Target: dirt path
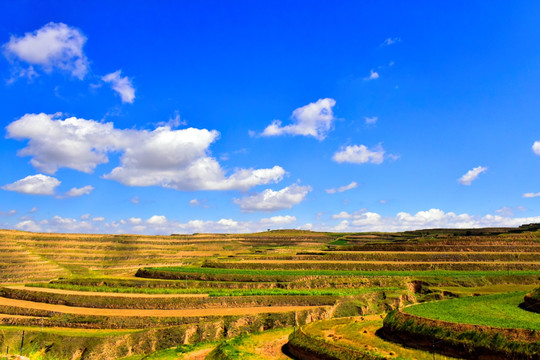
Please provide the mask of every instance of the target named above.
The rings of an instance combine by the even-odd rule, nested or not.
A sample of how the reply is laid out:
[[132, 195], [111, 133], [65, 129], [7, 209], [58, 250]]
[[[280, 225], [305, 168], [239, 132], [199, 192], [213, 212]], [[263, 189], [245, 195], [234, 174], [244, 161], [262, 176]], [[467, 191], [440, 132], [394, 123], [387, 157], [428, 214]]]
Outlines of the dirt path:
[[100, 296], [114, 297], [137, 298], [173, 298], [196, 297], [198, 298], [203, 297], [208, 297], [208, 294], [155, 294], [133, 293], [98, 292], [80, 291], [49, 288], [30, 287], [19, 286], [7, 286], [7, 288], [15, 289], [20, 290], [40, 292], [56, 294], [75, 295]]
[[209, 347], [211, 348], [206, 348], [194, 351], [186, 354], [181, 357], [182, 360], [204, 360], [209, 353], [215, 348], [213, 347]]
[[76, 307], [27, 301], [0, 297], [0, 305], [10, 306], [30, 309], [34, 309], [79, 315], [110, 316], [152, 317], [197, 317], [214, 316], [243, 315], [265, 313], [277, 313], [293, 311], [298, 311], [310, 309], [320, 308], [320, 306], [281, 306], [259, 307], [227, 308], [199, 309], [156, 310], [124, 309], [112, 309], [92, 308]]

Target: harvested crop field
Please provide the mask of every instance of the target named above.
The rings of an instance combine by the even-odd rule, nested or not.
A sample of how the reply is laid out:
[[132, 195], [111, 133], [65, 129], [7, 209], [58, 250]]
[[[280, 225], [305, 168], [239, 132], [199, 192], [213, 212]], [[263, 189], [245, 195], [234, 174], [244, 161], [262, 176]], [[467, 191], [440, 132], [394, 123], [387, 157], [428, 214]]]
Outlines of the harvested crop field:
[[194, 317], [217, 316], [244, 315], [250, 314], [271, 313], [286, 312], [306, 310], [317, 308], [317, 306], [282, 306], [260, 307], [230, 308], [196, 309], [170, 310], [146, 310], [124, 309], [113, 309], [93, 308], [75, 307], [62, 305], [42, 303], [0, 297], [0, 306], [8, 306], [27, 309], [33, 309], [52, 312], [81, 315], [106, 316], [152, 317]]

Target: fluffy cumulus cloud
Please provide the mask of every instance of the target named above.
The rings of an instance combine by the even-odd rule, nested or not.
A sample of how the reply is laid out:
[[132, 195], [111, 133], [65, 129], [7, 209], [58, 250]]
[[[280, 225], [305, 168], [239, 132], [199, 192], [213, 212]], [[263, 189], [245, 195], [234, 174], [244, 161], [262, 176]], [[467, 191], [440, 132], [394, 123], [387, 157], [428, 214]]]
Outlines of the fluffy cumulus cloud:
[[357, 164], [368, 163], [381, 164], [384, 160], [385, 150], [380, 145], [370, 150], [364, 145], [351, 145], [347, 146], [334, 154], [333, 160], [339, 163], [352, 163]]
[[126, 76], [127, 77], [121, 77], [121, 70], [108, 74], [102, 77], [102, 81], [109, 83], [115, 92], [116, 91], [120, 96], [123, 103], [133, 103], [135, 96], [135, 90], [130, 79]]
[[7, 126], [8, 137], [18, 139], [28, 139], [28, 145], [17, 153], [21, 156], [32, 156], [31, 164], [42, 171], [52, 174], [62, 167], [69, 168], [88, 173], [93, 172], [98, 165], [108, 162], [108, 152], [122, 152], [120, 164], [103, 177], [130, 186], [159, 186], [181, 190], [229, 190], [233, 189], [246, 190], [257, 185], [280, 181], [286, 172], [280, 166], [264, 169], [237, 169], [228, 176], [216, 159], [209, 155], [209, 147], [219, 136], [219, 131], [191, 128], [174, 130], [167, 126], [159, 127], [152, 131], [127, 129], [129, 130], [116, 129], [112, 123], [104, 123], [72, 117], [62, 120], [59, 115], [35, 114], [27, 114]]
[[26, 194], [39, 195], [53, 195], [56, 187], [60, 185], [61, 182], [57, 179], [53, 177], [48, 176], [41, 174], [28, 176], [13, 183], [2, 186], [2, 189], [9, 191], [13, 191]]
[[335, 119], [332, 108], [336, 105], [336, 100], [329, 98], [324, 98], [294, 110], [291, 117], [291, 124], [283, 126], [280, 120], [275, 120], [263, 131], [262, 136], [297, 135], [314, 137], [319, 140], [323, 140], [332, 128]]
[[466, 173], [460, 178], [458, 180], [459, 183], [463, 185], [469, 186], [476, 179], [477, 179], [480, 174], [484, 172], [489, 168], [485, 167], [479, 166], [470, 170]]
[[238, 199], [234, 199], [234, 202], [240, 206], [241, 210], [245, 212], [264, 211], [268, 212], [291, 208], [295, 205], [303, 201], [306, 196], [311, 190], [311, 186], [302, 186], [294, 184], [278, 191], [267, 189], [260, 193]]
[[393, 217], [386, 217], [376, 213], [367, 211], [365, 209], [357, 212], [349, 213], [344, 211], [333, 215], [332, 219], [341, 220], [336, 226], [319, 226], [314, 230], [339, 231], [398, 231], [413, 230], [431, 228], [469, 228], [492, 227], [513, 227], [528, 223], [540, 222], [540, 216], [534, 217], [513, 217], [506, 215], [494, 215], [490, 214], [482, 216], [477, 216], [466, 214], [458, 214], [451, 212], [445, 212], [439, 209], [432, 209], [425, 211], [420, 211], [415, 214], [410, 214], [402, 211]]
[[536, 193], [525, 193], [523, 194], [523, 198], [533, 198], [538, 197], [540, 196], [540, 192]]
[[350, 184], [335, 188], [326, 189], [325, 191], [329, 194], [333, 194], [337, 192], [341, 193], [342, 192], [350, 190], [358, 187], [358, 183], [357, 183], [354, 181], [350, 183]]
[[148, 224], [153, 225], [163, 225], [167, 223], [167, 219], [165, 216], [159, 215], [155, 215], [146, 220], [147, 225]]
[[38, 232], [42, 231], [41, 226], [33, 220], [25, 220], [18, 223], [14, 226], [15, 229], [23, 231]]
[[42, 68], [45, 72], [49, 73], [56, 69], [68, 72], [73, 76], [83, 80], [88, 70], [88, 61], [83, 51], [83, 47], [87, 39], [79, 30], [62, 23], [56, 23], [52, 22], [35, 31], [27, 33], [23, 36], [11, 36], [9, 42], [3, 45], [4, 52], [7, 58], [22, 65], [26, 63], [29, 67], [19, 72], [20, 75], [29, 76], [36, 75], [34, 68], [36, 66]]

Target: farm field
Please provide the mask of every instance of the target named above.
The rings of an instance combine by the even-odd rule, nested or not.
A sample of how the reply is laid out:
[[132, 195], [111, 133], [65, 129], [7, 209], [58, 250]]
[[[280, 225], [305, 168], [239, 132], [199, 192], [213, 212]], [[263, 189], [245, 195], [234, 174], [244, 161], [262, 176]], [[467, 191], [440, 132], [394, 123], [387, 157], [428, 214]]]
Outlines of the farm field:
[[[353, 355], [360, 356], [364, 354], [382, 358], [394, 358], [399, 354], [400, 358], [424, 360], [432, 360], [433, 354], [427, 351], [405, 348], [398, 344], [388, 341], [377, 336], [376, 332], [382, 327], [383, 321], [381, 315], [369, 315], [364, 317], [348, 317], [316, 322], [305, 326], [301, 329], [302, 333], [291, 335], [292, 342], [294, 343], [294, 336], [304, 337], [303, 341], [307, 341], [313, 344], [317, 344], [322, 350], [321, 355], [328, 355], [323, 351], [327, 348], [339, 353], [341, 349], [345, 349], [354, 351]], [[437, 359], [453, 359], [455, 358], [438, 355]]]
[[526, 292], [509, 292], [511, 293], [496, 294], [447, 300], [443, 302], [432, 302], [408, 307], [404, 309], [404, 312], [422, 317], [456, 323], [491, 326], [501, 328], [515, 328], [535, 330], [540, 330], [540, 314], [531, 313], [519, 307]]
[[408, 359], [432, 358], [430, 352], [409, 349], [378, 336], [385, 314], [399, 308], [412, 312], [423, 311], [424, 316], [440, 320], [470, 324], [466, 309], [486, 314], [489, 309], [494, 310], [489, 326], [539, 330], [532, 313], [519, 308], [525, 296], [540, 285], [540, 232], [537, 226], [509, 229], [441, 229], [391, 233], [339, 234], [292, 230], [280, 230], [251, 234], [207, 234], [156, 236], [122, 235], [46, 234], [0, 230], [0, 354], [8, 346], [14, 351], [20, 344], [23, 329], [27, 338], [22, 353], [38, 359], [262, 359], [286, 359], [291, 355], [281, 349], [289, 340], [289, 334], [295, 329], [333, 353], [336, 359], [347, 358], [343, 347], [365, 352], [377, 357]]

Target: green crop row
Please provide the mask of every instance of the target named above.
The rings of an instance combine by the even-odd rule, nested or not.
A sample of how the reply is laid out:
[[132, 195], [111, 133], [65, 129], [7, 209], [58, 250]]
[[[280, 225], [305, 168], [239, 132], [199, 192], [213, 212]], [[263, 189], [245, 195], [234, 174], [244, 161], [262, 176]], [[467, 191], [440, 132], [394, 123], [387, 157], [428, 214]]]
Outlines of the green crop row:
[[269, 270], [257, 269], [231, 269], [200, 267], [153, 267], [147, 268], [139, 269], [136, 276], [141, 277], [184, 280], [186, 278], [202, 280], [233, 281], [265, 281], [261, 279], [274, 279], [269, 281], [289, 281], [296, 277], [323, 276], [359, 276], [363, 277], [378, 276], [488, 276], [525, 275], [540, 276], [540, 271], [529, 270], [491, 271], [459, 271], [453, 270], [399, 271], [366, 271], [344, 270], [322, 270], [318, 269], [310, 270], [279, 270], [273, 269]]
[[77, 291], [92, 292], [128, 293], [137, 294], [206, 294], [211, 297], [242, 296], [258, 296], [281, 295], [296, 296], [294, 295], [311, 296], [321, 296], [325, 295], [338, 296], [343, 296], [363, 294], [369, 292], [383, 290], [387, 291], [392, 290], [398, 290], [398, 287], [383, 287], [337, 288], [313, 289], [283, 289], [279, 288], [263, 289], [227, 289], [205, 288], [155, 288], [151, 289], [126, 287], [92, 286], [87, 286], [63, 284], [41, 284], [35, 283], [26, 285], [30, 287], [34, 286]]
[[350, 271], [431, 271], [438, 270], [461, 271], [484, 271], [533, 270], [540, 271], [540, 262], [531, 262], [527, 263], [519, 262], [446, 262], [432, 263], [428, 262], [418, 263], [392, 262], [383, 263], [373, 262], [352, 263], [348, 262], [312, 262], [308, 261], [296, 262], [283, 262], [279, 263], [267, 262], [225, 262], [205, 261], [203, 267], [208, 268], [231, 269], [254, 270], [308, 270], [321, 271], [325, 270]]
[[522, 252], [529, 252], [534, 248], [538, 253], [539, 246], [539, 242], [529, 243], [524, 241], [520, 242], [501, 245], [492, 245], [488, 244], [482, 245], [471, 245], [471, 243], [449, 244], [448, 245], [431, 243], [411, 243], [405, 244], [401, 243], [368, 243], [360, 245], [346, 245], [342, 246], [328, 245], [328, 251], [336, 250], [357, 251], [382, 251], [405, 252], [450, 252], [454, 251], [461, 252], [499, 252], [503, 253]]
[[528, 262], [535, 261], [540, 261], [540, 253], [485, 253], [470, 253], [466, 252], [460, 253], [455, 252], [449, 253], [421, 253], [413, 252], [401, 253], [379, 252], [336, 252], [312, 253], [306, 252], [293, 255], [271, 256], [250, 257], [249, 259], [256, 259], [306, 261], [318, 260], [353, 261], [377, 261], [400, 262], [418, 261], [427, 262], [450, 262], [473, 261], [524, 261]]

